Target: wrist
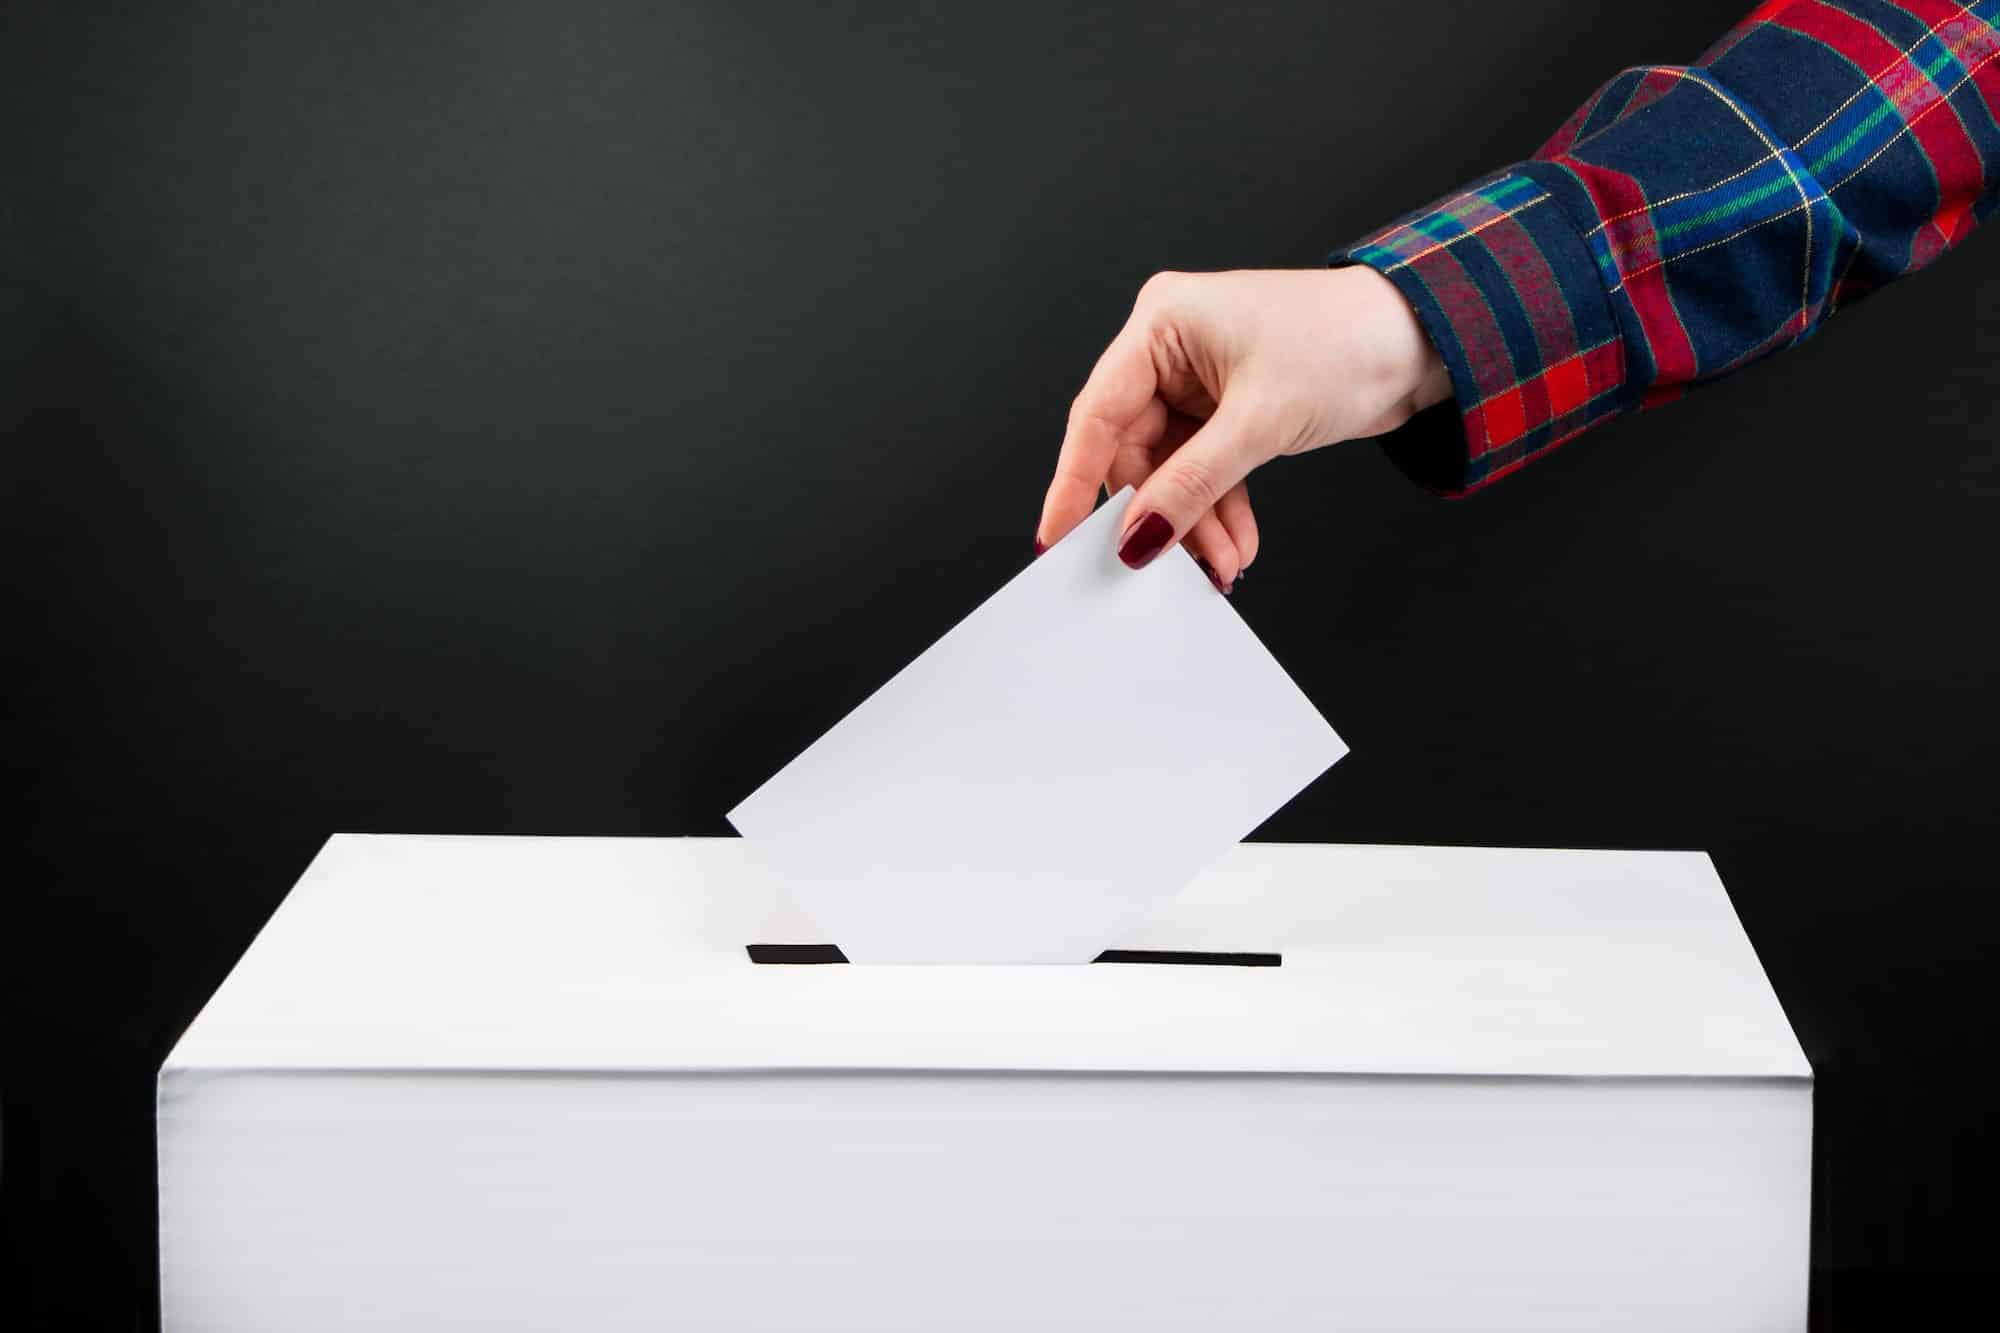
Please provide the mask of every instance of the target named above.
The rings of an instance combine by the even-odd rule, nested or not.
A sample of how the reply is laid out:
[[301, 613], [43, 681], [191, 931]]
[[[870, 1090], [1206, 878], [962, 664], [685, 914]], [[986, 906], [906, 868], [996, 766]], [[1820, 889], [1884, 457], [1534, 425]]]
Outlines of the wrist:
[[1435, 346], [1426, 335], [1423, 339], [1423, 362], [1411, 400], [1412, 412], [1420, 411], [1448, 400], [1454, 395], [1447, 367]]
[[1383, 414], [1392, 425], [1454, 396], [1445, 362], [1405, 295], [1389, 279], [1371, 268], [1356, 265], [1333, 270], [1330, 275], [1345, 285], [1347, 299], [1364, 334], [1362, 342], [1370, 379], [1376, 383]]
[[1450, 397], [1452, 390], [1445, 362], [1407, 299], [1390, 279], [1372, 269], [1358, 265], [1339, 271], [1355, 275], [1365, 289], [1388, 356], [1390, 380], [1397, 397], [1407, 402], [1414, 411], [1432, 406]]

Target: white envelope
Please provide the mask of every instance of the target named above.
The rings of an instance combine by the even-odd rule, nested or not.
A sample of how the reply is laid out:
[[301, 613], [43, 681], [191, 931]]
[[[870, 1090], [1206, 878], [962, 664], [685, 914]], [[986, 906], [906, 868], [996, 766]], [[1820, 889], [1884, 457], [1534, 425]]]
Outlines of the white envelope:
[[1113, 548], [1133, 492], [1116, 495], [728, 814], [732, 825], [763, 852], [782, 884], [853, 962], [1088, 962], [1344, 755], [1347, 747], [1185, 552], [1170, 551], [1139, 572], [1124, 568]]

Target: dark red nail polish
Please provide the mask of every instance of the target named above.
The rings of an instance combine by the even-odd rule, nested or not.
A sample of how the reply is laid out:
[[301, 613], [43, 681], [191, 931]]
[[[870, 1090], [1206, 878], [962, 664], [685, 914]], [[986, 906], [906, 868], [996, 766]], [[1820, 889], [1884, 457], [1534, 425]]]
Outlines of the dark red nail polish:
[[1037, 557], [1045, 552], [1048, 548], [1046, 544], [1036, 537], [1033, 544], [1034, 554]]
[[1218, 592], [1226, 596], [1230, 594], [1232, 587], [1223, 583], [1211, 565], [1204, 559], [1197, 555], [1195, 562], [1207, 577]]
[[1148, 514], [1130, 529], [1118, 553], [1123, 563], [1135, 570], [1144, 567], [1163, 550], [1173, 534], [1173, 525], [1162, 515], [1156, 512]]

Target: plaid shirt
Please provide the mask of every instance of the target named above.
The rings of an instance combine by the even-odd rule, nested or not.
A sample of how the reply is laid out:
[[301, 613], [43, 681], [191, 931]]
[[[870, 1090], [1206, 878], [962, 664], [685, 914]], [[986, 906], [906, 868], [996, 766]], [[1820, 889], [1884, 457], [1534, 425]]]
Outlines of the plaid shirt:
[[1964, 238], [2000, 198], [2000, 0], [1770, 0], [1690, 66], [1643, 66], [1620, 73], [1583, 105], [1531, 159], [1484, 178], [1335, 254], [1333, 263], [1364, 263], [1389, 277], [1412, 304], [1448, 368], [1464, 431], [1423, 456], [1391, 437], [1391, 451], [1419, 480], [1451, 495], [1474, 491], [1619, 413], [1655, 405], [1811, 335], [1831, 313], [1884, 283], [1929, 264]]

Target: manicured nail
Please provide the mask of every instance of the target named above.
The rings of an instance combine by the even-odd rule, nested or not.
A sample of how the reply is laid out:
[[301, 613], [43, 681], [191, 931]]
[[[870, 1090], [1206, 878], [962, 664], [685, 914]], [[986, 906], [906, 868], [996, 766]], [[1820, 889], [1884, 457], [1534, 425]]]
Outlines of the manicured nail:
[[1197, 556], [1195, 561], [1217, 591], [1226, 596], [1231, 593], [1231, 586], [1222, 582], [1211, 565], [1204, 559]]
[[1128, 531], [1118, 552], [1119, 558], [1129, 567], [1136, 570], [1145, 566], [1163, 550], [1173, 534], [1173, 525], [1161, 514], [1154, 512], [1148, 514]]
[[1038, 557], [1048, 549], [1047, 545], [1036, 536], [1033, 546], [1035, 556]]

